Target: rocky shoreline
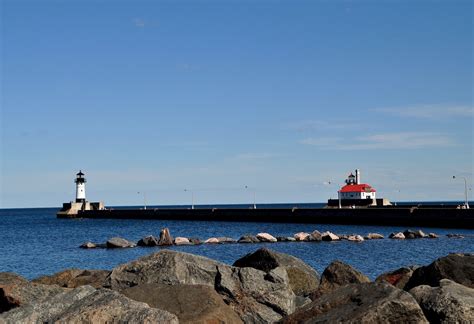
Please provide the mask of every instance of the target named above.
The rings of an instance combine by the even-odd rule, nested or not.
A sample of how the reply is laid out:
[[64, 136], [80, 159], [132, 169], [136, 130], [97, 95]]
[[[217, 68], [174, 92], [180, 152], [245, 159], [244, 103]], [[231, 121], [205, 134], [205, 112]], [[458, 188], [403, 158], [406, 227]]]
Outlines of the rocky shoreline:
[[111, 270], [92, 270], [70, 269], [49, 276], [45, 276], [29, 281], [14, 273], [0, 273], [0, 323], [42, 323], [46, 322], [103, 323], [121, 323], [125, 322], [142, 323], [284, 323], [346, 322], [385, 323], [468, 323], [474, 321], [474, 254], [450, 254], [424, 266], [403, 268], [382, 274], [373, 282], [366, 276], [354, 268], [342, 262], [335, 260], [320, 274], [300, 259], [265, 248], [261, 248], [236, 260], [232, 266], [200, 256], [167, 249], [118, 266]]
[[[315, 230], [312, 232], [299, 232], [290, 237], [282, 236], [274, 236], [268, 233], [248, 234], [242, 236], [238, 239], [223, 236], [221, 237], [213, 237], [203, 240], [198, 238], [178, 237], [172, 237], [168, 228], [163, 228], [158, 237], [151, 235], [145, 236], [136, 243], [130, 241], [119, 237], [114, 237], [103, 243], [86, 242], [79, 247], [86, 249], [97, 248], [129, 248], [138, 246], [147, 247], [161, 246], [182, 245], [217, 244], [240, 243], [244, 244], [249, 243], [265, 243], [288, 242], [311, 242], [334, 241], [340, 241], [345, 240], [355, 242], [362, 242], [366, 240], [385, 239], [384, 235], [377, 233], [369, 233], [364, 236], [357, 234], [336, 234], [329, 231], [321, 232]], [[426, 234], [421, 230], [412, 230], [408, 229], [402, 232], [395, 232], [390, 234], [387, 238], [396, 240], [413, 239], [435, 239], [440, 237], [435, 233]], [[460, 234], [447, 234], [447, 238], [465, 238]]]

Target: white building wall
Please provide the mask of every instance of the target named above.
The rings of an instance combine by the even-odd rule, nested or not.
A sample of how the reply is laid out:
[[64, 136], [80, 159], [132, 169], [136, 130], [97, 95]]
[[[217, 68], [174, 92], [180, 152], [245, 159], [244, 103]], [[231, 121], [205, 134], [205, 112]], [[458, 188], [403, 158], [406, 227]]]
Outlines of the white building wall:
[[83, 183], [77, 183], [76, 186], [76, 199], [86, 199], [85, 190], [85, 184]]

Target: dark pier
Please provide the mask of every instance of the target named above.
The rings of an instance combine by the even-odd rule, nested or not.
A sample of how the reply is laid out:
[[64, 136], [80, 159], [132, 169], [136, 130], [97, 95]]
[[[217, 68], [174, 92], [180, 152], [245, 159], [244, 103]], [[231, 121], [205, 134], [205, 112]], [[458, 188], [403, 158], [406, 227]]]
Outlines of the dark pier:
[[160, 220], [183, 220], [249, 222], [331, 224], [375, 225], [388, 226], [405, 226], [474, 229], [474, 209], [458, 209], [453, 206], [441, 206], [437, 207], [427, 206], [416, 206], [412, 207], [389, 207], [357, 208], [353, 209], [347, 208], [268, 208], [252, 209], [230, 208], [163, 209], [114, 209], [81, 211], [73, 218], [110, 219], [137, 219]]

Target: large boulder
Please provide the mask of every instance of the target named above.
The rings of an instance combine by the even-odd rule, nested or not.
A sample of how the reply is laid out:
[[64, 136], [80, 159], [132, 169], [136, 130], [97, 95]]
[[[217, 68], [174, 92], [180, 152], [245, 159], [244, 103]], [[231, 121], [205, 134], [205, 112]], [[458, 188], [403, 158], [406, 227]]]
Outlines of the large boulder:
[[245, 323], [272, 323], [278, 321], [283, 317], [294, 312], [296, 306], [294, 293], [290, 288], [287, 273], [283, 268], [279, 267], [274, 269], [267, 273], [253, 268], [246, 268], [228, 267], [218, 267], [218, 275], [216, 276], [215, 289], [223, 298], [226, 304], [229, 304]]
[[414, 287], [421, 285], [438, 286], [441, 279], [448, 279], [468, 287], [474, 288], [474, 254], [449, 254], [448, 256], [442, 257], [436, 260], [432, 263], [430, 265], [417, 268], [406, 285], [405, 290], [408, 290]]
[[[64, 291], [65, 289], [55, 285], [51, 286], [49, 285], [33, 284], [29, 282], [23, 282], [16, 279], [10, 283], [5, 282], [0, 285], [0, 313], [4, 313], [16, 308], [27, 305], [33, 302], [41, 301]], [[1, 322], [1, 317], [0, 318], [0, 324]]]
[[448, 279], [441, 279], [439, 287], [433, 287], [426, 285], [417, 286], [409, 291], [417, 301], [421, 307], [427, 319], [432, 323], [474, 323], [474, 289], [458, 284]]
[[412, 267], [403, 267], [396, 270], [384, 273], [378, 276], [375, 281], [378, 282], [386, 282], [400, 289], [403, 289], [410, 279], [416, 267], [410, 266]]
[[305, 241], [316, 242], [321, 242], [322, 240], [322, 235], [319, 231], [315, 230], [305, 238]]
[[180, 323], [195, 323], [199, 324], [216, 323], [242, 323], [240, 317], [235, 313], [231, 307], [225, 304], [221, 296], [215, 291], [213, 287], [202, 285], [190, 285], [182, 284], [168, 285], [152, 283], [132, 287], [124, 290], [122, 294], [134, 300], [144, 302], [152, 307], [165, 310], [177, 316]]
[[106, 281], [105, 286], [120, 291], [134, 286], [153, 283], [173, 285], [177, 284], [204, 285], [214, 288], [237, 313], [244, 322], [252, 322], [256, 323], [273, 322], [294, 311], [295, 307], [295, 296], [290, 287], [287, 273], [283, 268], [272, 269], [269, 273], [251, 268], [237, 268], [203, 257], [181, 252], [168, 250], [163, 250], [153, 254], [114, 268]]
[[101, 289], [97, 290], [90, 286], [83, 286], [75, 289], [65, 289], [55, 294], [40, 300], [33, 300], [27, 305], [13, 309], [0, 315], [0, 322], [11, 323], [123, 323], [179, 323], [176, 316], [163, 310], [151, 308], [147, 304], [131, 300], [117, 292], [105, 289]]
[[198, 284], [214, 286], [215, 280], [217, 273], [217, 266], [228, 266], [224, 264], [204, 257], [186, 253], [170, 250], [163, 250], [116, 267], [115, 267], [110, 274], [106, 281], [104, 286], [116, 290], [120, 290], [134, 286], [147, 283], [182, 284]]
[[324, 295], [307, 305], [297, 310], [292, 314], [284, 318], [280, 323], [428, 323], [421, 309], [415, 300], [409, 293], [384, 283], [362, 283], [356, 284], [346, 285]]
[[135, 244], [135, 243], [129, 241], [125, 239], [118, 237], [113, 237], [106, 242], [106, 247], [109, 248], [128, 248], [137, 246]]
[[311, 294], [311, 299], [318, 299], [321, 295], [337, 289], [338, 288], [345, 285], [357, 283], [366, 283], [371, 282], [369, 278], [360, 272], [349, 265], [337, 260], [331, 263], [323, 272], [321, 276], [321, 280], [318, 289]]
[[278, 267], [283, 267], [286, 271], [288, 275], [290, 286], [293, 291], [296, 295], [303, 296], [307, 295], [318, 287], [319, 283], [319, 276], [316, 270], [315, 270], [301, 260], [288, 254], [280, 253], [266, 248], [262, 248], [248, 254], [234, 262], [233, 266], [240, 267], [250, 267], [267, 272], [268, 272]]
[[61, 287], [74, 288], [85, 285], [89, 285], [95, 288], [99, 288], [103, 286], [105, 280], [111, 271], [104, 270], [87, 270], [73, 269], [69, 269], [57, 273], [50, 276], [43, 276], [33, 280], [32, 282], [41, 284], [50, 285], [57, 285]]
[[159, 239], [153, 236], [153, 235], [149, 235], [139, 240], [137, 243], [138, 246], [147, 247], [151, 247], [158, 246], [159, 244]]

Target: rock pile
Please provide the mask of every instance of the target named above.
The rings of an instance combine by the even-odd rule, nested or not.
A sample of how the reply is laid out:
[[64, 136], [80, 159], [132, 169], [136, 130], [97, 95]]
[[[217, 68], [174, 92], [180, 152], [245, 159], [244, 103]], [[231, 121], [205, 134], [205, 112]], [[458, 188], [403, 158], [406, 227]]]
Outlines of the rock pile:
[[164, 250], [116, 267], [110, 271], [71, 269], [30, 281], [12, 273], [0, 273], [0, 323], [38, 323], [42, 322], [107, 323], [267, 323], [271, 322], [288, 323], [354, 322], [371, 323], [469, 323], [474, 321], [474, 254], [453, 254], [440, 258], [428, 266], [403, 268], [382, 275], [374, 282], [349, 265], [339, 261], [332, 262], [319, 277], [318, 273], [300, 259], [264, 248], [237, 259], [232, 266], [196, 255], [168, 250]]

